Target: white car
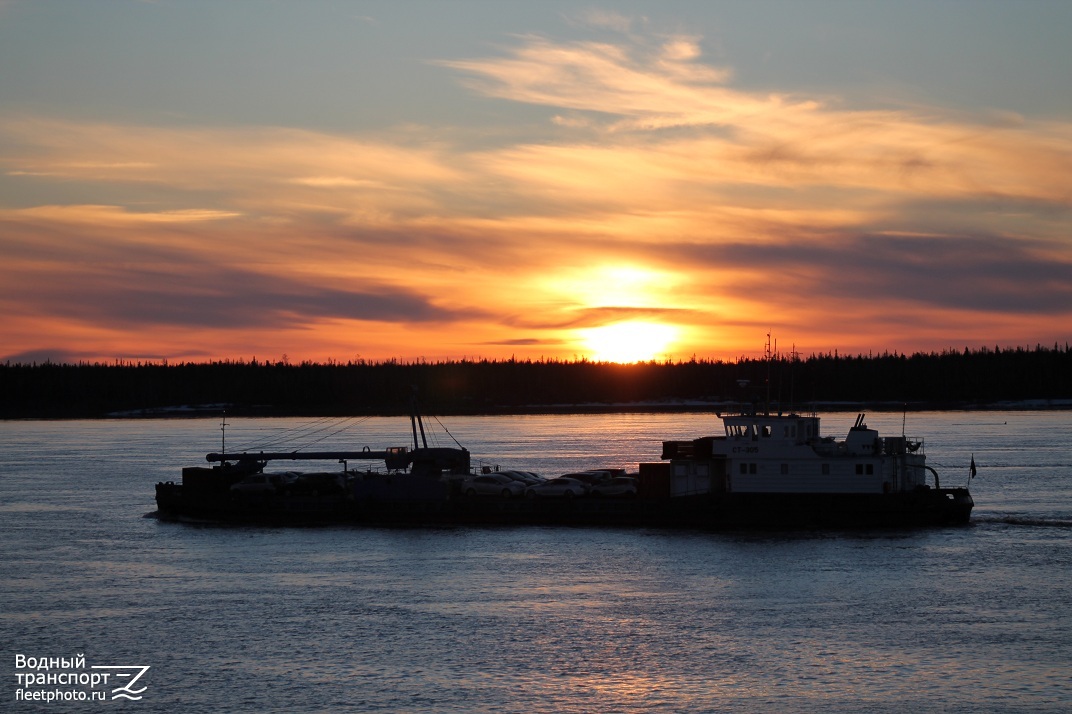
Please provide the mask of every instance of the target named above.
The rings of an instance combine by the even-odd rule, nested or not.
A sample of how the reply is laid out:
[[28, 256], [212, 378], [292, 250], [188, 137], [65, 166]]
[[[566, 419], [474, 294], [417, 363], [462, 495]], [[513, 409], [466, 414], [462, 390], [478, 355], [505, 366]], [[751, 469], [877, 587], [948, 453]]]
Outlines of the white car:
[[609, 481], [614, 474], [607, 470], [594, 469], [594, 470], [583, 471], [564, 474], [563, 477], [575, 479], [584, 483], [591, 489], [602, 483]]
[[234, 484], [229, 489], [234, 492], [251, 493], [265, 493], [274, 492], [286, 485], [287, 479], [284, 475], [258, 473], [253, 474]]
[[542, 483], [545, 479], [534, 473], [525, 471], [510, 470], [506, 471], [494, 472], [520, 483], [524, 486], [530, 486]]
[[627, 497], [636, 496], [638, 491], [638, 483], [637, 479], [624, 476], [620, 476], [594, 486], [591, 492], [592, 496], [623, 496]]
[[524, 493], [529, 497], [539, 497], [548, 496], [570, 498], [584, 495], [588, 493], [588, 486], [581, 481], [567, 477], [558, 477], [530, 487]]
[[465, 480], [462, 485], [462, 493], [468, 496], [476, 496], [480, 495], [508, 497], [521, 495], [524, 491], [526, 485], [503, 475], [494, 473], [471, 477]]

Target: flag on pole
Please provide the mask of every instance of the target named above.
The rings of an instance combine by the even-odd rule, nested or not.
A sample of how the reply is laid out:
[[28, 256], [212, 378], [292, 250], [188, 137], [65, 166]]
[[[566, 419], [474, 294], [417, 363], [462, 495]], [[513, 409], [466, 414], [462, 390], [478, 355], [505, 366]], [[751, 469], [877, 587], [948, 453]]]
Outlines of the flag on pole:
[[970, 466], [970, 480], [974, 478], [977, 474], [977, 470], [976, 465], [974, 459], [974, 454], [972, 454]]

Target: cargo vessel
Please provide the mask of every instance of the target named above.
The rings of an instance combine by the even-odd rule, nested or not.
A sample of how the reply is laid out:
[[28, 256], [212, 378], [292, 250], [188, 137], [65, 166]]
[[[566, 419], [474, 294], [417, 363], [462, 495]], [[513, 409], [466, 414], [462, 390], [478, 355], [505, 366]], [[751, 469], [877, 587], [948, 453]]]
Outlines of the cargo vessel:
[[[968, 523], [974, 503], [967, 487], [942, 488], [936, 471], [926, 464], [924, 440], [902, 436], [883, 437], [867, 426], [861, 413], [843, 440], [821, 436], [818, 415], [760, 413], [755, 410], [723, 416], [718, 433], [686, 441], [664, 441], [660, 462], [638, 463], [634, 487], [600, 490], [596, 479], [616, 475], [600, 469], [578, 476], [576, 488], [515, 487], [506, 481], [520, 473], [473, 468], [469, 451], [462, 446], [429, 448], [419, 413], [411, 414], [413, 445], [374, 450], [303, 452], [209, 453], [206, 459], [215, 466], [183, 468], [181, 483], [158, 483], [155, 491], [160, 518], [275, 524], [345, 523], [419, 525], [483, 524], [488, 525], [540, 524], [681, 527], [709, 529], [769, 528], [774, 529], [955, 525]], [[343, 465], [338, 471], [265, 473], [268, 464], [284, 460], [332, 461]], [[503, 487], [477, 491], [473, 478], [501, 478]]]

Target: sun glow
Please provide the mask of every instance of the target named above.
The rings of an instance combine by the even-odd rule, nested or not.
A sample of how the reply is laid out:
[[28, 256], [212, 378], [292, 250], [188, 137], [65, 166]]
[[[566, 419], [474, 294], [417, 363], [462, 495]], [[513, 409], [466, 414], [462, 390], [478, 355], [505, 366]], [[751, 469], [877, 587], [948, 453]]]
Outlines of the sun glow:
[[668, 348], [678, 336], [678, 328], [668, 325], [648, 322], [628, 321], [580, 331], [589, 358], [596, 361], [626, 363], [647, 361], [662, 357], [669, 357]]
[[542, 280], [542, 286], [551, 293], [566, 297], [576, 304], [587, 308], [614, 307], [661, 307], [662, 297], [677, 281], [676, 276], [662, 271], [628, 265], [599, 265], [572, 269], [564, 268], [556, 270], [553, 275]]

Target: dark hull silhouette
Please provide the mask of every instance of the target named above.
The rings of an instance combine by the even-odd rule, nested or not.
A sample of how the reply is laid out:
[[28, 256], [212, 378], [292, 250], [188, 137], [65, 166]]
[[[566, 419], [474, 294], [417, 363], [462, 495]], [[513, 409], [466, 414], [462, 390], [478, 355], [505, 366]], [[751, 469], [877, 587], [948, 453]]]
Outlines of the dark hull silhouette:
[[891, 494], [711, 494], [677, 497], [617, 497], [537, 498], [469, 497], [453, 492], [439, 481], [404, 475], [376, 488], [329, 494], [234, 494], [227, 490], [193, 489], [174, 483], [157, 484], [158, 515], [163, 518], [274, 525], [304, 525], [345, 523], [379, 525], [437, 526], [452, 525], [543, 525], [731, 529], [754, 528], [781, 529], [906, 527], [968, 524], [973, 503], [967, 490], [922, 488], [914, 492]]

